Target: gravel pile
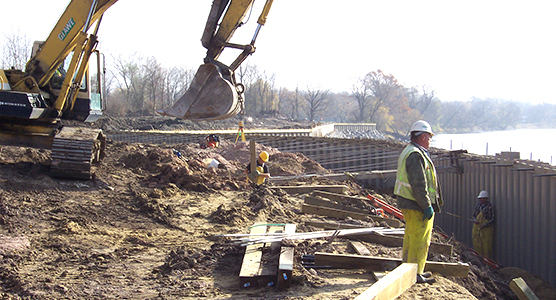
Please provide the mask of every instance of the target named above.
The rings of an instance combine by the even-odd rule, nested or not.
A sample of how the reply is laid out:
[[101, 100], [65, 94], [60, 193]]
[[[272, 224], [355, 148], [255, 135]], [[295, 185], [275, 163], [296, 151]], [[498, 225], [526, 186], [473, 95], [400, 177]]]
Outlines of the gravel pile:
[[367, 131], [357, 131], [343, 130], [341, 131], [335, 131], [331, 133], [326, 135], [326, 137], [333, 138], [337, 138], [358, 139], [379, 139], [384, 140], [389, 139], [379, 132], [375, 130]]

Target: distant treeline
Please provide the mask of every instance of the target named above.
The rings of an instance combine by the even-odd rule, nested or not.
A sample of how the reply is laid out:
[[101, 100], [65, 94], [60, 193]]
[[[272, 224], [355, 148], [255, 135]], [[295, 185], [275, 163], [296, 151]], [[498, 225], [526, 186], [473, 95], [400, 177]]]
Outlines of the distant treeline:
[[[334, 93], [327, 89], [319, 87], [299, 87], [294, 90], [276, 86], [274, 74], [270, 75], [251, 64], [245, 63], [236, 72], [237, 79], [245, 85], [245, 113], [249, 116], [280, 116], [294, 120], [312, 120], [316, 122], [339, 122], [376, 123], [379, 131], [397, 136], [405, 136], [412, 123], [420, 119], [427, 120], [437, 132], [463, 132], [504, 130], [521, 126], [542, 127], [556, 127], [556, 104], [529, 104], [501, 99], [487, 99], [473, 98], [463, 102], [436, 98], [434, 89], [428, 86], [414, 87], [406, 87], [400, 84], [393, 75], [384, 73], [380, 70], [370, 72], [354, 82], [350, 91]], [[106, 114], [128, 116], [154, 114], [156, 110], [169, 107], [185, 92], [195, 73], [195, 69], [177, 68], [164, 68], [153, 57], [145, 59], [139, 56], [132, 57], [112, 57], [112, 63], [107, 64], [106, 94], [108, 102]]]
[[[245, 85], [245, 114], [254, 117], [266, 115], [279, 116], [295, 120], [307, 119], [316, 122], [335, 122], [376, 123], [379, 131], [397, 136], [405, 136], [412, 123], [420, 119], [427, 120], [437, 132], [461, 132], [501, 130], [522, 126], [547, 127], [556, 127], [556, 104], [527, 104], [501, 99], [484, 99], [474, 98], [464, 102], [447, 99], [438, 99], [433, 88], [428, 86], [406, 87], [399, 83], [395, 77], [380, 70], [373, 71], [354, 81], [351, 90], [335, 94], [325, 87], [308, 86], [292, 89], [276, 86], [275, 75], [262, 71], [247, 61], [236, 72], [237, 80]], [[138, 54], [126, 57], [118, 56], [107, 56], [104, 90], [106, 105], [106, 114], [114, 116], [129, 116], [152, 115], [157, 110], [168, 108], [184, 94], [193, 78], [196, 69], [180, 67], [165, 68], [153, 57], [145, 58]], [[4, 69], [14, 67], [20, 69], [24, 68], [29, 52], [29, 41], [18, 33], [12, 35], [1, 58], [1, 64]]]

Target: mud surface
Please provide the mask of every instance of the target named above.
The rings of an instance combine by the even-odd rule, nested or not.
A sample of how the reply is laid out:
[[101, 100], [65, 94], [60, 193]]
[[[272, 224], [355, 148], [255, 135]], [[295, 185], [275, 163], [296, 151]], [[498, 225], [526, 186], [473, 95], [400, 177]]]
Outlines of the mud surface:
[[[252, 289], [240, 288], [238, 277], [245, 249], [217, 235], [249, 232], [248, 228], [256, 222], [297, 224], [297, 232], [319, 231], [323, 229], [306, 226], [305, 221], [339, 222], [335, 219], [300, 213], [304, 195], [289, 195], [281, 189], [275, 189], [271, 180], [258, 189], [247, 182], [242, 171], [250, 156], [247, 143], [235, 144], [224, 140], [219, 148], [200, 149], [196, 144], [167, 146], [128, 144], [108, 141], [106, 158], [94, 168], [94, 179], [89, 181], [57, 179], [49, 176], [49, 151], [7, 146], [0, 146], [0, 299], [322, 299], [353, 299], [373, 284], [373, 274], [363, 270], [308, 270], [301, 266], [301, 255], [322, 252], [355, 254], [346, 240], [339, 238], [332, 240], [316, 239], [295, 241], [295, 262], [291, 287], [283, 292], [271, 287]], [[444, 237], [437, 231], [434, 236], [435, 241], [454, 244], [455, 254], [451, 257], [431, 254], [428, 260], [471, 263], [469, 278], [450, 278], [435, 274], [436, 284], [414, 285], [398, 299], [518, 299], [507, 286], [512, 277], [523, 277], [541, 299], [554, 299], [556, 294], [541, 279], [522, 270], [510, 268], [494, 270], [480, 260], [454, 239]], [[265, 150], [270, 153], [270, 169], [273, 176], [328, 172], [317, 163], [300, 154], [283, 153], [263, 145], [257, 145], [257, 152]], [[310, 182], [292, 181], [285, 184], [346, 184], [350, 188], [348, 194], [363, 197], [375, 191], [364, 190], [353, 182], [332, 182], [310, 178]], [[401, 248], [363, 242], [373, 256], [400, 258]], [[370, 222], [350, 220], [354, 223], [369, 226], [377, 225]], [[220, 163], [217, 168], [207, 167], [215, 159]], [[377, 195], [394, 204], [390, 195]], [[180, 150], [180, 158], [171, 150]]]

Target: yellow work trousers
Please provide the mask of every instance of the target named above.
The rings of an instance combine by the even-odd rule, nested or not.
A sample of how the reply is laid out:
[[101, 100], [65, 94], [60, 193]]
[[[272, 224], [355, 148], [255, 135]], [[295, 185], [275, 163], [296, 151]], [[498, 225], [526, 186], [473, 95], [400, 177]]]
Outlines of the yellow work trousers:
[[492, 259], [493, 249], [493, 241], [494, 229], [492, 226], [480, 228], [480, 226], [486, 224], [486, 220], [481, 212], [476, 218], [479, 223], [473, 225], [472, 233], [473, 245], [475, 250], [479, 253], [485, 256]]
[[421, 275], [424, 271], [425, 265], [431, 238], [434, 216], [429, 220], [423, 220], [423, 212], [421, 211], [406, 209], [401, 209], [406, 223], [402, 252], [402, 262], [407, 263], [418, 263], [418, 268], [417, 273]]

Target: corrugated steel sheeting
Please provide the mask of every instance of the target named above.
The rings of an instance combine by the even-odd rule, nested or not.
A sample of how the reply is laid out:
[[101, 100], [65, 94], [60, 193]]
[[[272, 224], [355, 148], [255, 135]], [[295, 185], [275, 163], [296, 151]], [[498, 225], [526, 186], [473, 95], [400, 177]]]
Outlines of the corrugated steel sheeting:
[[[494, 206], [496, 214], [494, 250], [494, 260], [502, 265], [522, 268], [534, 274], [540, 275], [552, 285], [556, 285], [556, 229], [556, 171], [554, 167], [544, 164], [531, 164], [525, 161], [512, 161], [483, 156], [464, 155], [461, 161], [463, 173], [444, 173], [439, 175], [445, 201], [444, 212], [436, 216], [436, 225], [449, 234], [453, 234], [461, 241], [472, 247], [471, 232], [473, 223], [467, 220], [472, 216], [479, 192], [484, 189], [490, 193], [490, 201]], [[446, 165], [446, 161], [439, 161], [436, 166]]]

